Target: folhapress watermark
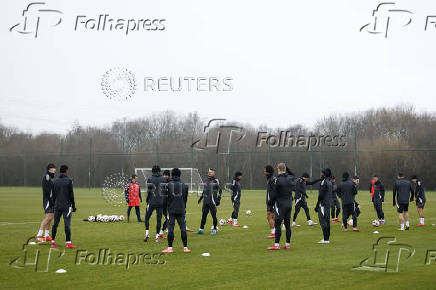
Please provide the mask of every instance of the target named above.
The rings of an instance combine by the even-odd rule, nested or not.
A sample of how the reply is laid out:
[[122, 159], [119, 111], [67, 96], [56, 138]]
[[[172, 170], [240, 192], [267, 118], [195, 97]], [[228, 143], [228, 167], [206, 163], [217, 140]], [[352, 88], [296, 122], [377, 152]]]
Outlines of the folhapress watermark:
[[[348, 144], [346, 135], [339, 134], [335, 135], [309, 134], [295, 134], [288, 130], [283, 130], [276, 133], [270, 133], [266, 131], [257, 132], [257, 137], [253, 145], [257, 148], [269, 147], [272, 148], [300, 148], [308, 150], [325, 146], [330, 147], [343, 148], [347, 146]], [[218, 118], [210, 120], [204, 128], [202, 136], [193, 143], [191, 147], [198, 150], [214, 149], [217, 153], [221, 147], [227, 146], [226, 150], [229, 154], [231, 145], [241, 142], [245, 138], [247, 133], [244, 128], [230, 123], [225, 123], [226, 119]], [[228, 139], [223, 140], [223, 136], [228, 136]]]
[[21, 20], [17, 23], [11, 26], [9, 30], [12, 32], [16, 32], [22, 35], [29, 35], [38, 38], [42, 31], [46, 32], [55, 27], [64, 26], [74, 32], [82, 32], [97, 33], [102, 32], [106, 33], [110, 32], [119, 33], [126, 36], [143, 32], [161, 32], [166, 30], [167, 19], [162, 17], [153, 17], [121, 16], [115, 16], [105, 13], [97, 13], [90, 16], [86, 14], [81, 14], [73, 16], [57, 8], [54, 8], [45, 2], [30, 2], [21, 12]]
[[299, 134], [295, 134], [289, 131], [281, 131], [276, 134], [265, 132], [258, 132], [257, 136], [256, 147], [268, 146], [272, 148], [280, 147], [283, 148], [304, 148], [308, 150], [313, 148], [325, 146], [332, 147], [347, 147], [347, 137], [344, 135], [317, 135], [313, 134], [307, 135]]
[[9, 262], [10, 267], [18, 269], [31, 269], [37, 272], [51, 272], [54, 264], [61, 261], [63, 265], [84, 265], [107, 266], [111, 265], [116, 266], [121, 266], [127, 270], [134, 265], [162, 265], [167, 264], [164, 253], [121, 251], [115, 251], [108, 248], [102, 248], [94, 250], [81, 249], [71, 250], [67, 250], [61, 247], [55, 248], [50, 247], [48, 243], [39, 243], [35, 242], [34, 237], [30, 237], [22, 246], [22, 254]]
[[[413, 258], [416, 252], [413, 246], [405, 243], [401, 243], [397, 241], [396, 237], [391, 236], [379, 237], [376, 242], [373, 244], [371, 254], [366, 258], [361, 261], [359, 266], [353, 267], [353, 270], [373, 271], [388, 272], [400, 272], [400, 263], [405, 263]], [[426, 249], [424, 265], [436, 265], [436, 249]]]
[[127, 271], [132, 265], [162, 265], [166, 264], [165, 255], [162, 253], [157, 253], [145, 252], [137, 253], [131, 252], [127, 253], [121, 252], [113, 252], [108, 248], [102, 248], [97, 251], [90, 251], [83, 249], [76, 251], [75, 260], [75, 265], [84, 265], [82, 264], [91, 265], [101, 266], [108, 265], [113, 265], [124, 266]]

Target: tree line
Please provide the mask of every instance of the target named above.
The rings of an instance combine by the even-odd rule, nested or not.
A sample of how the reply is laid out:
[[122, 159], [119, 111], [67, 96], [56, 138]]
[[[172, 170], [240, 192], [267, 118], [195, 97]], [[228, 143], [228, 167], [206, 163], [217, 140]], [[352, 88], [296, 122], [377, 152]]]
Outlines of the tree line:
[[[205, 130], [209, 120], [196, 113], [183, 114], [167, 111], [137, 119], [118, 120], [106, 127], [82, 126], [76, 122], [66, 134], [41, 133], [37, 134], [26, 133], [18, 129], [0, 124], [0, 186], [39, 186], [47, 163], [52, 162], [57, 165], [68, 164], [76, 186], [88, 187], [101, 187], [105, 176], [118, 172], [131, 175], [137, 167], [151, 167], [155, 164], [165, 167], [197, 167], [204, 178], [209, 167], [216, 167], [219, 179], [230, 182], [234, 171], [242, 171], [244, 175], [243, 184], [244, 188], [259, 189], [264, 187], [263, 167], [267, 164], [286, 163], [296, 175], [308, 172], [317, 177], [323, 167], [330, 167], [339, 181], [343, 171], [359, 175], [364, 189], [372, 175], [378, 174], [387, 188], [391, 188], [397, 173], [401, 171], [407, 176], [417, 173], [428, 189], [436, 188], [436, 181], [433, 177], [436, 170], [436, 114], [417, 112], [413, 106], [401, 106], [369, 110], [345, 115], [334, 114], [319, 120], [310, 128], [297, 124], [274, 129], [263, 125], [256, 127], [246, 123], [224, 121], [216, 122]], [[276, 136], [287, 136], [286, 142], [296, 142], [299, 135], [302, 141], [306, 136], [345, 136], [346, 146], [282, 146], [276, 143], [271, 146], [264, 142], [258, 147], [260, 131]]]

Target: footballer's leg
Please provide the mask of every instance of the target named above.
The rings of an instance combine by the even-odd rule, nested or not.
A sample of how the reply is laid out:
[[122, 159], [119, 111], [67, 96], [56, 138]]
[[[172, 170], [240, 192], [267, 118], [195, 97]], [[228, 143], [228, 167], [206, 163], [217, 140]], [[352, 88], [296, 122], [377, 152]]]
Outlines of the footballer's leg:
[[419, 220], [419, 222], [418, 226], [424, 226], [424, 211], [423, 207], [418, 207]]
[[168, 220], [168, 215], [167, 208], [164, 204], [164, 207], [162, 213], [165, 219], [164, 224], [163, 222], [162, 228], [159, 234], [159, 235], [161, 238], [165, 238], [164, 236], [164, 232], [167, 228]]
[[306, 201], [304, 201], [303, 203], [302, 201], [302, 206], [305, 212], [307, 220], [308, 225], [311, 226], [314, 224], [312, 220], [311, 219], [309, 209]]
[[399, 218], [400, 228], [399, 230], [403, 231], [404, 229], [404, 218], [403, 214], [404, 210], [402, 206], [403, 205], [397, 204], [397, 210], [399, 214]]
[[417, 209], [419, 217], [419, 224], [416, 226], [424, 226], [424, 210], [425, 200], [419, 197], [416, 201]]
[[52, 229], [52, 247], [56, 247], [55, 238], [56, 238], [57, 230], [60, 220], [60, 219], [62, 215], [62, 211], [58, 209], [57, 208], [54, 212], [54, 221]]
[[341, 211], [341, 208], [340, 203], [338, 199], [335, 199], [336, 206], [336, 210], [335, 217], [336, 222], [339, 222], [339, 218], [338, 218]]
[[179, 225], [181, 233], [181, 237], [184, 247], [184, 252], [187, 253], [192, 252], [188, 249], [187, 240], [186, 221], [185, 215], [178, 215], [177, 217], [177, 221]]
[[135, 210], [137, 218], [138, 223], [139, 222], [142, 222], [140, 212], [140, 208], [139, 206], [135, 206]]
[[213, 228], [211, 232], [211, 235], [216, 235], [217, 231], [217, 226], [218, 222], [217, 217], [217, 207], [213, 206], [210, 208], [210, 212], [213, 220]]
[[294, 211], [292, 226], [296, 226], [296, 222], [295, 222], [300, 210], [301, 206], [301, 200], [300, 200], [296, 202], [295, 207], [295, 213]]
[[237, 227], [239, 226], [238, 221], [237, 222], [239, 212], [240, 204], [237, 200], [235, 203], [234, 201], [233, 207], [234, 205], [234, 209], [232, 213], [233, 226]]
[[175, 216], [170, 214], [168, 221], [168, 234], [167, 238], [168, 244], [168, 248], [162, 251], [164, 253], [172, 253], [173, 251], [172, 244], [173, 246], [174, 236], [174, 235]]
[[290, 208], [286, 210], [286, 213], [284, 219], [284, 223], [286, 231], [286, 238], [285, 249], [289, 249], [290, 247], [291, 234], [292, 234], [290, 223], [291, 215], [291, 208]]
[[71, 221], [72, 213], [72, 209], [71, 207], [67, 210], [63, 211], [63, 216], [65, 229], [66, 241], [66, 248], [77, 248], [71, 242]]
[[267, 218], [270, 228], [271, 234], [267, 236], [268, 239], [275, 238], [275, 216], [273, 212], [273, 208], [272, 207], [268, 207], [267, 210]]
[[158, 241], [159, 241], [161, 225], [162, 215], [162, 209], [163, 208], [159, 207], [157, 208], [156, 209], [156, 220], [157, 218], [156, 227], [156, 236], [155, 240]]
[[153, 207], [152, 207], [149, 205], [147, 205], [145, 217], [145, 223], [146, 233], [144, 239], [144, 241], [147, 241], [149, 238], [149, 221], [153, 211]]
[[321, 206], [318, 211], [318, 215], [320, 224], [322, 229], [323, 235], [323, 240], [317, 243], [323, 243], [321, 244], [328, 243], [329, 243], [330, 231], [330, 208], [322, 206]]
[[127, 213], [127, 221], [129, 224], [130, 220], [130, 215], [132, 207], [133, 206], [128, 206]]
[[209, 206], [205, 204], [203, 204], [202, 211], [202, 215], [200, 227], [198, 231], [196, 232], [199, 234], [203, 234], [204, 232], [204, 227], [206, 223], [207, 219], [207, 216], [209, 212]]
[[279, 250], [280, 248], [279, 244], [281, 237], [281, 226], [283, 219], [280, 215], [281, 212], [282, 214], [282, 210], [277, 208], [275, 214], [274, 225], [275, 223], [275, 242], [273, 246], [266, 249], [271, 250]]
[[405, 223], [406, 225], [405, 230], [409, 230], [410, 226], [409, 219], [408, 208], [406, 208], [404, 212], [404, 217]]
[[344, 229], [344, 231], [348, 231], [348, 222], [347, 222], [349, 215], [349, 205], [343, 205], [342, 212], [342, 221]]
[[50, 242], [52, 240], [50, 236], [50, 229], [51, 223], [54, 217], [53, 209], [50, 213], [46, 213], [46, 223], [44, 233], [44, 240], [48, 242]]

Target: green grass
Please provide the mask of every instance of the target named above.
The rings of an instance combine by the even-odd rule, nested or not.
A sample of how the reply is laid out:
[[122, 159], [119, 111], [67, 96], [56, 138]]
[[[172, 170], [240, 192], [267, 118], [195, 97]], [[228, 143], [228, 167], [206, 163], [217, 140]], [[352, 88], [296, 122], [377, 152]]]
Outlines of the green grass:
[[[43, 217], [40, 188], [21, 188], [2, 187], [0, 191], [0, 289], [35, 288], [43, 289], [52, 288], [75, 289], [112, 288], [124, 289], [128, 287], [139, 288], [249, 288], [339, 289], [343, 288], [366, 289], [382, 288], [409, 289], [428, 289], [434, 287], [436, 272], [436, 262], [425, 266], [425, 256], [428, 249], [436, 250], [436, 217], [436, 199], [433, 192], [427, 193], [426, 216], [426, 227], [416, 228], [418, 218], [414, 202], [410, 207], [412, 230], [399, 233], [397, 217], [389, 194], [384, 205], [387, 224], [379, 228], [380, 234], [376, 235], [370, 222], [375, 218], [375, 212], [369, 201], [369, 193], [361, 191], [358, 196], [362, 211], [359, 221], [360, 233], [342, 232], [340, 224], [332, 224], [331, 245], [315, 244], [322, 238], [320, 226], [306, 227], [304, 212], [300, 212], [297, 222], [302, 225], [292, 229], [291, 249], [272, 252], [265, 250], [273, 241], [265, 239], [268, 232], [264, 191], [243, 191], [239, 224], [248, 225], [248, 229], [221, 227], [217, 236], [210, 236], [211, 217], [207, 222], [205, 235], [188, 234], [188, 244], [193, 253], [183, 254], [179, 231], [176, 226], [175, 253], [161, 258], [166, 262], [162, 265], [147, 264], [133, 265], [128, 269], [122, 265], [104, 265], [74, 264], [76, 250], [67, 250], [61, 259], [51, 261], [48, 272], [35, 272], [35, 267], [14, 268], [9, 265], [10, 261], [23, 255], [22, 244], [30, 237], [35, 234]], [[97, 253], [100, 248], [109, 248], [112, 253], [159, 253], [166, 245], [166, 241], [143, 243], [144, 225], [137, 223], [112, 223], [106, 224], [82, 222], [83, 218], [100, 213], [107, 214], [125, 214], [125, 208], [113, 207], [105, 203], [98, 190], [76, 189], [76, 202], [78, 209], [72, 219], [72, 239], [79, 249]], [[381, 236], [395, 236], [398, 242], [412, 245], [416, 252], [411, 259], [401, 258], [399, 273], [372, 272], [352, 270], [353, 266], [358, 266], [361, 260], [370, 255], [373, 243]], [[200, 210], [194, 196], [189, 196], [187, 221], [188, 227], [198, 229], [200, 218]], [[226, 196], [218, 210], [218, 218], [229, 218], [232, 209], [230, 199]], [[317, 221], [313, 208], [316, 197], [315, 190], [308, 200], [313, 220]], [[57, 240], [63, 250], [65, 236], [62, 221]], [[59, 267], [67, 270], [67, 274], [54, 274]], [[48, 245], [35, 245], [40, 249], [47, 252]], [[250, 217], [244, 214], [248, 208], [254, 212]], [[154, 235], [155, 218], [153, 215], [151, 228]], [[209, 252], [211, 257], [201, 257], [203, 252]], [[145, 213], [144, 203], [141, 208], [141, 216]]]

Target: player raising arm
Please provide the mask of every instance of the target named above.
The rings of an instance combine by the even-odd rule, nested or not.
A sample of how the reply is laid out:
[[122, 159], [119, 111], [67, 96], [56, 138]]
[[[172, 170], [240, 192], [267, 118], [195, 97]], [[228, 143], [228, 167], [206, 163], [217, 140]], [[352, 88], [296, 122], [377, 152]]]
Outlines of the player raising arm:
[[308, 181], [310, 177], [308, 173], [304, 172], [300, 178], [297, 178], [295, 186], [295, 210], [293, 218], [292, 226], [296, 226], [296, 222], [295, 222], [301, 208], [303, 208], [305, 212], [307, 220], [308, 225], [311, 226], [314, 224], [310, 217], [309, 208], [308, 208], [306, 200], [308, 197], [306, 190], [307, 185], [312, 185], [320, 181], [322, 179], [317, 179], [313, 181]]

